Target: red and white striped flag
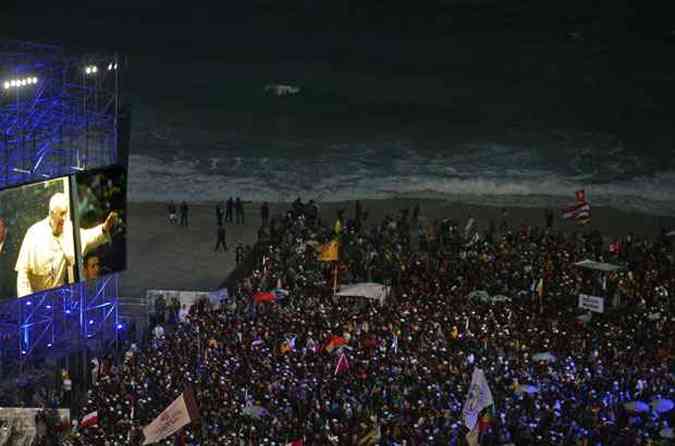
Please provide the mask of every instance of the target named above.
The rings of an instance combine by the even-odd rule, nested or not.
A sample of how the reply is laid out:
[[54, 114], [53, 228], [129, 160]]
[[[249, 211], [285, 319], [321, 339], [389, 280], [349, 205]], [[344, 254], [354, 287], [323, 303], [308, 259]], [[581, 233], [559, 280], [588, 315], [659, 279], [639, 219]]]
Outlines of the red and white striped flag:
[[90, 427], [95, 426], [98, 424], [98, 415], [97, 411], [94, 411], [84, 416], [84, 417], [80, 423], [80, 428], [86, 428]]
[[337, 362], [335, 371], [335, 375], [336, 375], [349, 369], [349, 365], [348, 361], [344, 352], [340, 355], [340, 356]]
[[566, 220], [575, 220], [580, 223], [587, 223], [590, 218], [590, 204], [585, 202], [586, 203], [579, 203], [573, 206], [566, 208], [562, 210], [563, 214], [562, 217]]

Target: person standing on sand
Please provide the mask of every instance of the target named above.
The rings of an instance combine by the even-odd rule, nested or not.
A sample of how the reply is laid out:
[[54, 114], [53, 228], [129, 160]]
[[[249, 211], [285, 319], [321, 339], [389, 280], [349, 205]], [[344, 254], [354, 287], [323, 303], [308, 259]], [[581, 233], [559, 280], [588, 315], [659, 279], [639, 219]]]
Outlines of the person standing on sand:
[[545, 218], [546, 228], [548, 229], [552, 229], [553, 223], [553, 216], [554, 218], [553, 211], [550, 209], [546, 209], [545, 212]]
[[236, 223], [239, 224], [244, 224], [244, 212], [243, 203], [240, 198], [241, 197], [237, 197], [235, 203], [235, 213]]
[[241, 263], [244, 259], [244, 248], [241, 242], [240, 241], [238, 245], [236, 248], [236, 255], [235, 260], [237, 265]]
[[234, 201], [232, 197], [229, 197], [229, 198], [226, 203], [226, 207], [225, 220], [227, 222], [232, 222], [233, 220], [233, 213]]
[[214, 250], [216, 253], [221, 245], [222, 245], [224, 253], [228, 250], [226, 242], [226, 232], [224, 226], [220, 223], [218, 224], [217, 233], [217, 243], [215, 248]]
[[184, 201], [183, 200], [180, 206], [180, 225], [183, 226], [183, 225], [187, 227], [188, 225], [188, 206], [186, 202]]
[[502, 208], [502, 213], [501, 211], [502, 219], [502, 220], [500, 224], [500, 232], [505, 234], [508, 230], [508, 220], [507, 222], [508, 216], [508, 212], [506, 208]]
[[267, 202], [264, 202], [261, 207], [261, 214], [262, 226], [267, 226], [269, 219], [269, 206]]

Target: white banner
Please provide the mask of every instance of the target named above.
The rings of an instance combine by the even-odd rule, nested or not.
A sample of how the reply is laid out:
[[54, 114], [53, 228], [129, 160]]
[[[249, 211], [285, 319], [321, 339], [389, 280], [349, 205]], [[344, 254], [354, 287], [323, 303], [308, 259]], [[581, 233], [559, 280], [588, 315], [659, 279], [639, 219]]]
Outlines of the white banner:
[[595, 312], [602, 313], [604, 312], [604, 298], [582, 294], [580, 294], [578, 307], [584, 309]]
[[493, 398], [488, 384], [483, 371], [478, 368], [474, 368], [471, 382], [468, 394], [462, 412], [465, 425], [469, 430], [473, 430], [477, 422], [479, 413], [486, 407], [494, 404]]
[[188, 403], [186, 402], [185, 393], [183, 393], [175, 400], [156, 418], [148, 425], [143, 428], [145, 439], [143, 445], [151, 444], [159, 441], [173, 434], [183, 427], [191, 422], [191, 418], [188, 409]]

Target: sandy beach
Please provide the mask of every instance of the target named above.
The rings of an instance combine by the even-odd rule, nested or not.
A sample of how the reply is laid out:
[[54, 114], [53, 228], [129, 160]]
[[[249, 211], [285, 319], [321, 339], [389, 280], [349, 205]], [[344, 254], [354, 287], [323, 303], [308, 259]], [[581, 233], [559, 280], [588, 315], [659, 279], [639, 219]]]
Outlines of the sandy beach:
[[[184, 290], [206, 291], [216, 289], [235, 267], [235, 247], [237, 243], [254, 244], [261, 221], [258, 203], [245, 203], [246, 224], [226, 223], [228, 252], [214, 252], [216, 240], [216, 222], [215, 203], [190, 204], [188, 228], [168, 223], [166, 203], [129, 203], [128, 270], [120, 275], [120, 297], [143, 297], [147, 289]], [[440, 200], [388, 199], [388, 200], [363, 200], [364, 209], [368, 211], [370, 223], [381, 220], [386, 214], [395, 215], [401, 209], [412, 209], [418, 200], [421, 205], [421, 215], [430, 220], [441, 218], [452, 218], [463, 226], [470, 216], [474, 216], [478, 228], [485, 229], [493, 219], [497, 225], [501, 219], [501, 208], [488, 206], [477, 206]], [[631, 232], [655, 238], [663, 228], [670, 230], [675, 229], [675, 217], [661, 217], [625, 212], [610, 208], [599, 208], [593, 207], [591, 223], [583, 227], [561, 220], [557, 211], [554, 226], [569, 231], [598, 229], [607, 237], [619, 237]], [[511, 226], [526, 223], [544, 226], [544, 210], [539, 208], [527, 208], [509, 207], [508, 214]], [[346, 209], [345, 216], [350, 219], [354, 212], [354, 202], [337, 202], [333, 203], [320, 203], [321, 218], [325, 221], [334, 221], [338, 209]], [[271, 216], [280, 215], [291, 207], [289, 203], [270, 203]]]

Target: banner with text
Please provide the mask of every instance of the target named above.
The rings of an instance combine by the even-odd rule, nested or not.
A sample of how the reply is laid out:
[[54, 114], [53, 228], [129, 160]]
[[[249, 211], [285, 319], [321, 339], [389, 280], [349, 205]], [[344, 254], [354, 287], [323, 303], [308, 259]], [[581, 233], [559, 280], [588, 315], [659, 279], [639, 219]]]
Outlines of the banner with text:
[[186, 425], [198, 418], [198, 413], [196, 404], [191, 389], [188, 389], [175, 400], [156, 418], [148, 425], [142, 429], [145, 438], [143, 445], [151, 444], [159, 441], [173, 434]]

